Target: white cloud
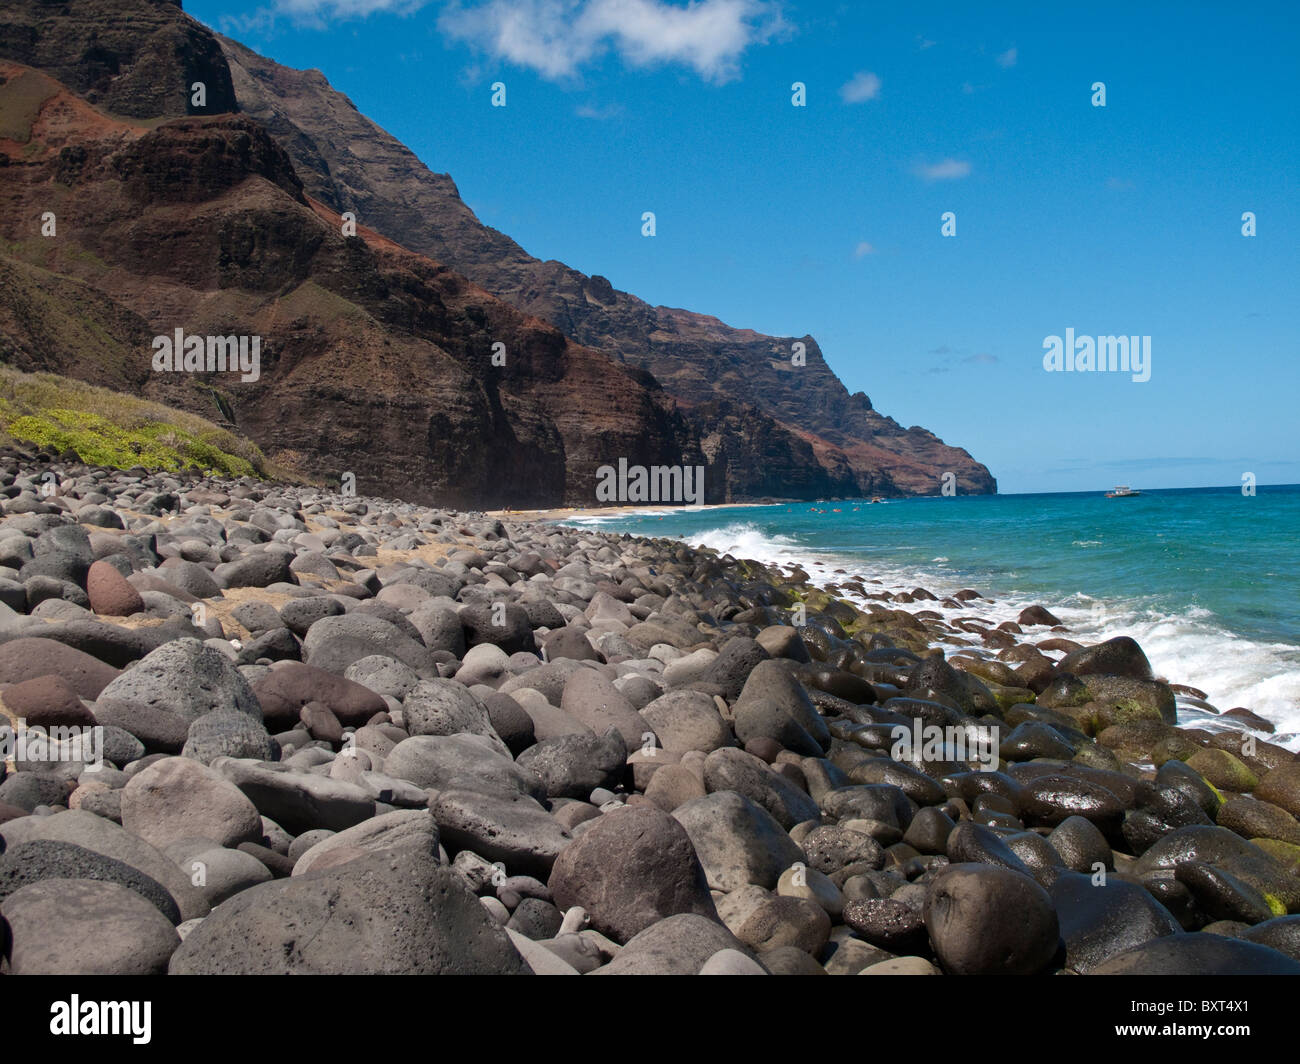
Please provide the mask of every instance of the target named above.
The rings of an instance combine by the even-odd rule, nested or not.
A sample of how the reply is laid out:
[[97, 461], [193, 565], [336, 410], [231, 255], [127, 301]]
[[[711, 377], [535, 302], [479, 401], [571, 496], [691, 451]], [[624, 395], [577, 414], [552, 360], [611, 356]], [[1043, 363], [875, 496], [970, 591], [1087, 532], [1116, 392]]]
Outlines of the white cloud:
[[857, 73], [846, 83], [840, 89], [840, 95], [845, 103], [854, 104], [869, 101], [877, 98], [881, 88], [881, 80], [876, 74], [864, 71]]
[[859, 259], [875, 253], [875, 249], [872, 244], [866, 241], [862, 241], [857, 244], [854, 253], [854, 257]]
[[[704, 80], [720, 83], [739, 77], [740, 59], [749, 47], [764, 43], [786, 28], [775, 5], [767, 0], [695, 0], [684, 6], [657, 0], [490, 0], [480, 3], [452, 2], [439, 17], [439, 28], [449, 37], [472, 44], [500, 60], [532, 70], [548, 79], [559, 80], [575, 76], [585, 64], [612, 50], [631, 66], [644, 67], [677, 64], [693, 69]], [[367, 0], [327, 0], [331, 2], [363, 2]]]
[[607, 120], [620, 117], [624, 112], [622, 105], [615, 103], [604, 105], [598, 105], [590, 103], [586, 103], [578, 106], [575, 110], [575, 114], [580, 117], [597, 120]]
[[270, 8], [275, 14], [282, 15], [301, 21], [318, 23], [329, 19], [362, 18], [379, 13], [410, 14], [427, 5], [431, 0], [274, 0]]
[[969, 175], [971, 171], [971, 163], [948, 158], [934, 164], [916, 166], [915, 174], [928, 181], [961, 179]]
[[999, 66], [1005, 69], [1010, 68], [1016, 65], [1018, 54], [1017, 48], [1013, 46], [1006, 51], [998, 55], [995, 60]]

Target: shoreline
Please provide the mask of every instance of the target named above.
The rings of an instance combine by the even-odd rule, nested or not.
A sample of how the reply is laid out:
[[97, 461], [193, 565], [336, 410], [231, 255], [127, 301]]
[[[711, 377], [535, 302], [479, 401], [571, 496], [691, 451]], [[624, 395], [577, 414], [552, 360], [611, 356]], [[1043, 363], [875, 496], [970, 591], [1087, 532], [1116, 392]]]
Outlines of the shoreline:
[[[1054, 598], [1050, 593], [1003, 587], [990, 591], [981, 585], [985, 610], [995, 623], [1014, 622], [1025, 607], [1047, 600], [1076, 638], [1096, 642], [1122, 635], [1156, 643], [1164, 680], [1207, 688], [1196, 702], [1180, 698], [1180, 712], [1186, 711], [1190, 723], [1215, 727], [1213, 720], [1225, 710], [1244, 707], [1261, 714], [1281, 743], [1300, 754], [1300, 727], [1294, 699], [1277, 693], [1258, 705], [1255, 700], [1279, 673], [1268, 673], [1260, 662], [1242, 675], [1217, 675], [1218, 682], [1206, 685], [1194, 666], [1189, 669], [1183, 655], [1189, 650], [1201, 665], [1208, 654], [1263, 655], [1300, 650], [1294, 643], [1230, 628], [1218, 617], [1209, 624], [1176, 611], [1157, 612], [1123, 598], [1091, 596], [1082, 590]], [[911, 590], [928, 587], [941, 601], [976, 578], [936, 571], [932, 565], [895, 560], [884, 562], [846, 548], [839, 552], [821, 551], [801, 541], [787, 542], [781, 529], [752, 529], [756, 538], [732, 543], [713, 534], [722, 529], [710, 528], [663, 536], [697, 548], [701, 546], [788, 569], [794, 564], [811, 575], [820, 587], [863, 585], [862, 591], [837, 591], [859, 609], [874, 601], [912, 603]], [[923, 604], [950, 624], [966, 611], [961, 603], [936, 601]], [[976, 641], [956, 629], [940, 642], [950, 650], [960, 650]], [[1289, 678], [1294, 676], [1297, 663], [1276, 662]], [[654, 530], [617, 529], [633, 535], [658, 535]]]
[[763, 507], [782, 504], [778, 503], [727, 503], [692, 506], [637, 504], [591, 507], [562, 507], [534, 510], [498, 510], [486, 511], [487, 516], [525, 521], [540, 521], [562, 523], [566, 520], [578, 517], [591, 518], [618, 517], [667, 516], [678, 512], [699, 513], [723, 509]]
[[[955, 592], [964, 628], [938, 617], [927, 594], [850, 604], [801, 573], [668, 540], [333, 494], [318, 488], [160, 474], [145, 476], [0, 454], [0, 564], [14, 574], [0, 582], [0, 701], [26, 725], [101, 728], [105, 762], [96, 771], [62, 747], [9, 766], [0, 788], [1, 834], [14, 888], [0, 903], [14, 939], [14, 973], [43, 972], [73, 956], [101, 973], [230, 974], [288, 972], [771, 974], [1300, 974], [1300, 838], [1300, 758], [1230, 719], [1231, 732], [1176, 725], [1177, 699], [1196, 692], [1159, 681], [1131, 638], [1081, 646], [1043, 605], [1026, 608], [1016, 626], [983, 618], [977, 589]], [[45, 855], [51, 844], [74, 845], [72, 879]], [[75, 930], [87, 905], [108, 924], [90, 939]], [[303, 919], [322, 930], [285, 953]], [[385, 912], [368, 932], [344, 913]], [[956, 628], [970, 646], [943, 648]], [[40, 493], [49, 469], [58, 491]]]

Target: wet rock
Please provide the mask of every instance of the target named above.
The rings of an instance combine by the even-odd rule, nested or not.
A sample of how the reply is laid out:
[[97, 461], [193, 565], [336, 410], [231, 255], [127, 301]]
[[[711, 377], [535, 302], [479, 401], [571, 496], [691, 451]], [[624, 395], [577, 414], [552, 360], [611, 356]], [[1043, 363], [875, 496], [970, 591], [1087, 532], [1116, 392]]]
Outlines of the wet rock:
[[1049, 890], [1059, 920], [1061, 936], [1065, 944], [1067, 965], [1083, 974], [1087, 974], [1111, 958], [1132, 948], [1162, 936], [1180, 933], [1182, 929], [1173, 915], [1140, 886], [1114, 877], [1102, 878], [1071, 873], [1058, 877]]
[[1284, 809], [1293, 816], [1300, 818], [1300, 761], [1278, 766], [1267, 773], [1254, 791], [1254, 796], [1258, 799], [1269, 802]]
[[1277, 916], [1242, 931], [1240, 937], [1245, 940], [1272, 948], [1295, 960], [1300, 962], [1300, 915]]
[[1092, 970], [1095, 975], [1208, 975], [1230, 976], [1251, 975], [1300, 975], [1300, 963], [1275, 950], [1260, 944], [1204, 933], [1161, 937], [1114, 956]]
[[1087, 647], [1068, 653], [1057, 664], [1058, 675], [1067, 673], [1082, 677], [1091, 675], [1124, 676], [1142, 680], [1153, 680], [1154, 676], [1148, 659], [1135, 640], [1126, 636], [1120, 636], [1096, 645]]
[[953, 974], [1031, 974], [1045, 970], [1057, 950], [1060, 929], [1050, 896], [1028, 876], [1003, 868], [960, 865], [944, 869], [929, 885], [924, 909], [925, 923], [930, 939], [945, 970]]

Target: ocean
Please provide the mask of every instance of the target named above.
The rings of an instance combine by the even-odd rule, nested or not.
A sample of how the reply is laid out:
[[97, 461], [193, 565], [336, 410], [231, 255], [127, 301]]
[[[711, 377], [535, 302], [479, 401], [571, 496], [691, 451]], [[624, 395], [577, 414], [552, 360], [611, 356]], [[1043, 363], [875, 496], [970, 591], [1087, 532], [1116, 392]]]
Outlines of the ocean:
[[[1218, 710], [1246, 706], [1277, 725], [1272, 741], [1300, 751], [1300, 485], [1260, 486], [1252, 497], [1235, 488], [1146, 490], [1137, 498], [1106, 499], [1102, 492], [912, 498], [871, 504], [864, 500], [698, 509], [665, 508], [607, 516], [576, 516], [565, 523], [683, 540], [758, 561], [801, 564], [817, 584], [851, 579], [879, 580], [882, 590], [908, 591], [921, 586], [940, 596], [971, 587], [994, 602], [975, 601], [958, 612], [928, 601], [902, 608], [1012, 621], [1028, 604], [1043, 604], [1070, 627], [1072, 636], [1085, 644], [1123, 634], [1139, 641], [1158, 676], [1203, 690]], [[1180, 722], [1213, 727], [1213, 718], [1180, 705]]]

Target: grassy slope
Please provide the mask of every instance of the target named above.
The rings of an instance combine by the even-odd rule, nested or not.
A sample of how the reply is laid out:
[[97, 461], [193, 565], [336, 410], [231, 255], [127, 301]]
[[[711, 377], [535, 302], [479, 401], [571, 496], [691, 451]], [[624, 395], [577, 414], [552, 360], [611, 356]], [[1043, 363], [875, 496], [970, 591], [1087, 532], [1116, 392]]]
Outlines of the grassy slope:
[[189, 468], [235, 476], [272, 476], [261, 452], [254, 444], [202, 418], [155, 403], [52, 374], [28, 374], [0, 364], [0, 430], [14, 440], [43, 446], [60, 453], [71, 449], [86, 463], [125, 468], [140, 466], [153, 470], [176, 471]]

